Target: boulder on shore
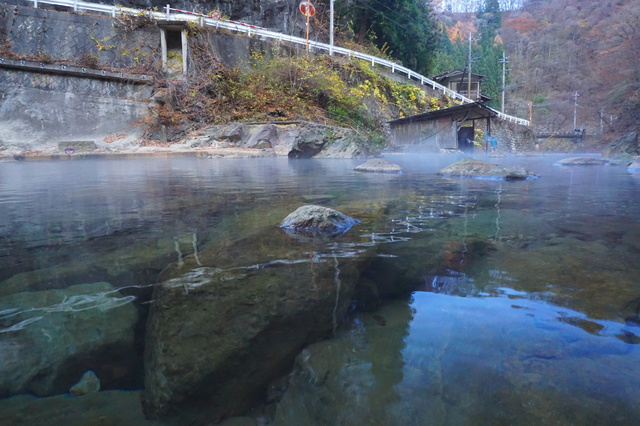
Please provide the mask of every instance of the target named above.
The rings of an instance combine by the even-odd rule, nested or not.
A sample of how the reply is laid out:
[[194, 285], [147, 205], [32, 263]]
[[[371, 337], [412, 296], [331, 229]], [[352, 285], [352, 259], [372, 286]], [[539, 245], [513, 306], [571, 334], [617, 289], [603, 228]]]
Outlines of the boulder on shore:
[[485, 179], [524, 180], [530, 178], [538, 177], [522, 167], [510, 167], [500, 166], [495, 164], [469, 158], [464, 158], [439, 171], [438, 175], [458, 176]]
[[638, 132], [630, 132], [603, 149], [602, 152], [603, 157], [611, 158], [615, 158], [619, 156], [631, 155], [632, 156], [640, 154], [640, 147], [638, 143]]
[[591, 157], [571, 157], [559, 161], [553, 164], [563, 166], [579, 166], [600, 165], [604, 165], [609, 164], [609, 161], [604, 159]]
[[[313, 156], [314, 159], [329, 158], [357, 158], [370, 156], [373, 153], [365, 146], [357, 143], [355, 136], [356, 136], [355, 132], [345, 129], [344, 132], [344, 136], [340, 139], [324, 146], [320, 152]], [[348, 132], [354, 132], [350, 135]]]
[[385, 159], [375, 158], [368, 161], [362, 164], [357, 166], [354, 170], [364, 172], [392, 173], [402, 173], [403, 171], [399, 165], [392, 163]]
[[279, 226], [288, 234], [296, 237], [300, 236], [304, 238], [327, 237], [335, 237], [344, 233], [350, 229], [353, 225], [360, 222], [359, 220], [352, 218], [336, 210], [330, 208], [314, 205], [305, 205], [300, 207], [286, 217]]

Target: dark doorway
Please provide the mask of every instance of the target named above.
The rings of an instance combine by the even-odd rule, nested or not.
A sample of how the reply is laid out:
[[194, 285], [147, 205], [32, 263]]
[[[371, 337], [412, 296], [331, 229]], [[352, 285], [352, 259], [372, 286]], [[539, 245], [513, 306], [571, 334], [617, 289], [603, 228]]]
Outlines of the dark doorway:
[[474, 127], [461, 127], [458, 132], [458, 149], [464, 152], [473, 152], [474, 148], [474, 142], [473, 144], [474, 136]]

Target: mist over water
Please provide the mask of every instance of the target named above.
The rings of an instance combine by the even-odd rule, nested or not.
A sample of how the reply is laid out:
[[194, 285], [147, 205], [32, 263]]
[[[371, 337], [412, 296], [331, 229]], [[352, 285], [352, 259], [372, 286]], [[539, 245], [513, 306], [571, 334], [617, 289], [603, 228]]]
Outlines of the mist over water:
[[[634, 424], [638, 416], [640, 317], [640, 178], [620, 166], [553, 167], [559, 156], [488, 158], [491, 163], [522, 166], [541, 176], [539, 180], [512, 182], [437, 176], [435, 172], [457, 160], [457, 156], [407, 153], [385, 156], [405, 169], [402, 175], [355, 173], [356, 160], [220, 159], [90, 160], [85, 161], [0, 164], [0, 358], [6, 360], [3, 377], [26, 341], [34, 352], [0, 389], [23, 389], [2, 394], [0, 422], [32, 424], [69, 424], [69, 419], [92, 421], [100, 417], [146, 425], [138, 395], [143, 386], [146, 321], [154, 288], [168, 271], [190, 269], [191, 284], [178, 283], [186, 301], [207, 285], [201, 274], [211, 274], [222, 283], [245, 282], [273, 270], [311, 270], [311, 278], [326, 269], [329, 336], [308, 346], [287, 366], [288, 380], [277, 397], [265, 397], [246, 414], [265, 424], [374, 424], [397, 425], [452, 424]], [[331, 207], [362, 221], [337, 239], [315, 243], [295, 242], [276, 227], [284, 217], [304, 203]], [[54, 354], [74, 350], [83, 370], [94, 369], [102, 381], [101, 392], [72, 399], [61, 397], [80, 376]], [[111, 339], [90, 362], [77, 341], [99, 338]], [[57, 379], [44, 383], [34, 371], [58, 370]], [[236, 314], [260, 311], [260, 303], [237, 305]], [[193, 403], [184, 418], [202, 419], [197, 414], [207, 408]], [[92, 331], [72, 332], [81, 320], [93, 324]], [[272, 289], [260, 287], [252, 296], [260, 301]], [[335, 316], [343, 304], [351, 305], [346, 316]], [[359, 276], [352, 278], [351, 262], [359, 266]], [[275, 347], [287, 343], [274, 337], [269, 343]], [[313, 294], [313, 283], [299, 282]]]

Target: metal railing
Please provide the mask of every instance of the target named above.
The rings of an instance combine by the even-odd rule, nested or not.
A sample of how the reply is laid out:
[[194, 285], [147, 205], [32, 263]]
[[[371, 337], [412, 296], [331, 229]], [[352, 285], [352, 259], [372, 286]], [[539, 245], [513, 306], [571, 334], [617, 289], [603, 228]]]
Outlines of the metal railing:
[[[245, 33], [249, 36], [254, 35], [278, 41], [307, 46], [311, 49], [326, 51], [330, 54], [336, 53], [352, 58], [356, 58], [368, 61], [373, 66], [377, 65], [388, 68], [394, 73], [406, 74], [408, 79], [419, 81], [423, 85], [429, 86], [434, 90], [438, 90], [450, 97], [463, 103], [473, 103], [474, 101], [418, 73], [391, 61], [363, 53], [340, 47], [276, 32], [257, 26], [231, 20], [219, 19], [202, 14], [171, 8], [169, 4], [161, 10], [141, 10], [118, 6], [114, 6], [71, 0], [31, 0], [37, 9], [38, 4], [47, 4], [72, 8], [75, 13], [81, 10], [110, 14], [114, 18], [118, 15], [129, 15], [146, 16], [152, 19], [163, 20], [188, 21], [196, 22], [203, 27], [207, 26]], [[528, 126], [530, 121], [508, 115], [492, 109], [500, 119], [523, 125]]]

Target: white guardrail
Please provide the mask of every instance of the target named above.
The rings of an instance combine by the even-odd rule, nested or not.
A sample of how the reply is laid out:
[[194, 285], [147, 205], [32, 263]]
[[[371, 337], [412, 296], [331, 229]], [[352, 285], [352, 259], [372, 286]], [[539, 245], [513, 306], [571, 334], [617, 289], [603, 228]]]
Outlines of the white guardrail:
[[[331, 54], [336, 53], [352, 58], [362, 59], [371, 62], [372, 66], [379, 65], [390, 69], [393, 73], [398, 72], [407, 75], [408, 79], [420, 81], [422, 85], [431, 86], [433, 90], [439, 90], [444, 94], [464, 103], [473, 103], [474, 101], [416, 72], [387, 60], [363, 53], [332, 45], [271, 31], [265, 28], [231, 20], [219, 19], [202, 14], [170, 8], [168, 4], [162, 11], [142, 10], [118, 6], [114, 6], [71, 0], [31, 0], [36, 8], [41, 4], [46, 4], [69, 7], [75, 12], [82, 10], [108, 14], [115, 18], [118, 14], [127, 15], [147, 16], [153, 19], [161, 20], [192, 21], [197, 22], [202, 26], [208, 26], [246, 33], [250, 36], [255, 35], [269, 39], [307, 46], [311, 49], [327, 51]], [[522, 125], [529, 126], [529, 121], [508, 115], [493, 109], [499, 118]]]

